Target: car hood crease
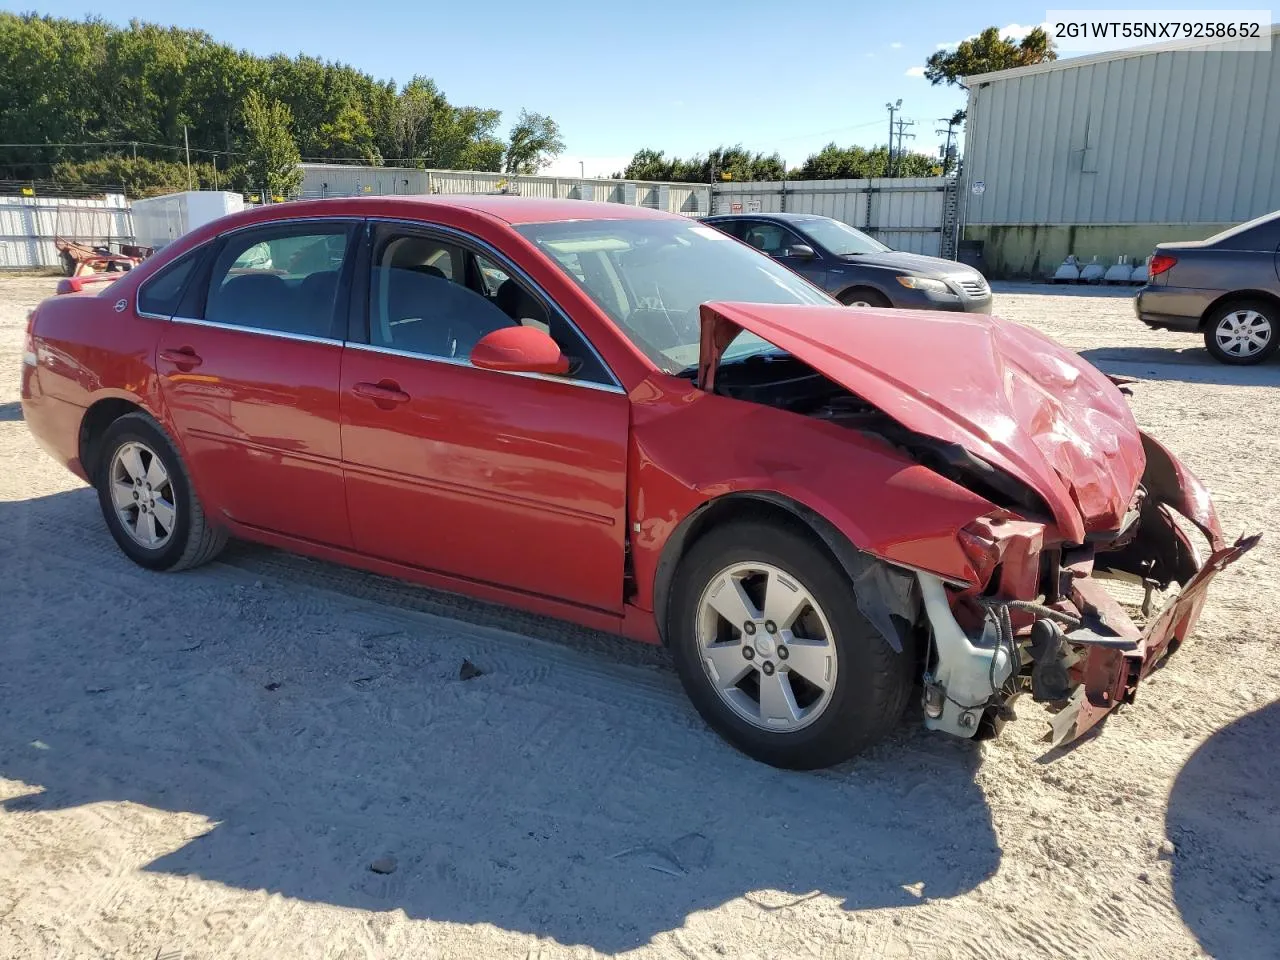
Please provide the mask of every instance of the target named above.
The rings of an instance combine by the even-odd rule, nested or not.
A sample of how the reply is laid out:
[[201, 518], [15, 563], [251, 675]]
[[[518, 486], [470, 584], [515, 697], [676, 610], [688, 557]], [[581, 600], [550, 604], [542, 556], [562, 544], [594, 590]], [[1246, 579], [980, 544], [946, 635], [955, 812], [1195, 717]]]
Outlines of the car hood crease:
[[1047, 503], [1062, 534], [1071, 542], [1082, 542], [1087, 534], [1118, 529], [1146, 465], [1141, 435], [1126, 401], [1114, 383], [1080, 357], [1033, 330], [998, 318], [976, 315], [941, 315], [934, 312], [721, 302], [703, 304], [698, 383], [711, 390], [720, 357], [742, 330], [748, 331], [807, 364], [916, 433], [958, 445], [1033, 488]]

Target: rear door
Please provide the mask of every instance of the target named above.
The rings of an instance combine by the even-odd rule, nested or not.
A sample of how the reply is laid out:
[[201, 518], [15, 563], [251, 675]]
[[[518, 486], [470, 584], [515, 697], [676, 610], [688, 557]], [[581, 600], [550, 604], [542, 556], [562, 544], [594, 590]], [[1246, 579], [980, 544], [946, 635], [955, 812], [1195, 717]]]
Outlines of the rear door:
[[228, 234], [210, 252], [198, 282], [193, 283], [161, 336], [156, 363], [169, 416], [177, 430], [198, 488], [208, 503], [229, 518], [246, 525], [329, 545], [349, 546], [351, 540], [341, 468], [338, 394], [345, 309], [352, 259], [347, 255], [357, 233], [358, 220], [322, 219], [260, 225]]
[[[341, 373], [342, 443], [354, 547], [362, 553], [454, 576], [613, 612], [622, 610], [629, 402], [618, 382], [564, 314], [503, 255], [464, 235], [410, 224], [383, 223], [372, 231], [368, 261], [353, 292], [353, 330]], [[518, 323], [543, 327], [576, 363], [567, 377], [476, 369], [469, 362], [470, 349], [485, 333]]]

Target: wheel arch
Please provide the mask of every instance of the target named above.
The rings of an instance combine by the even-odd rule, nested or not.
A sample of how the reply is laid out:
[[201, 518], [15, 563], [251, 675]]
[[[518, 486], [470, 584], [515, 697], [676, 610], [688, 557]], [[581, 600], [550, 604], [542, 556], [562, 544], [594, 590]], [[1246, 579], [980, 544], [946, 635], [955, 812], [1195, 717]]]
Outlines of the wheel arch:
[[78, 454], [81, 466], [90, 484], [95, 483], [101, 438], [111, 423], [128, 414], [138, 412], [155, 416], [135, 399], [122, 395], [109, 395], [95, 400], [87, 409], [81, 420], [78, 439]]
[[892, 305], [892, 299], [884, 288], [870, 282], [860, 280], [848, 284], [839, 291], [835, 296], [842, 303], [846, 303], [846, 298], [856, 291], [868, 291], [875, 294]]
[[857, 593], [858, 604], [896, 653], [902, 651], [903, 631], [890, 618], [895, 615], [908, 622], [916, 622], [912, 587], [899, 582], [891, 589], [881, 574], [892, 579], [894, 570], [913, 584], [915, 579], [899, 568], [892, 568], [859, 550], [836, 526], [815, 510], [785, 495], [769, 491], [743, 491], [723, 495], [703, 503], [688, 514], [665, 541], [655, 573], [653, 593], [653, 609], [660, 639], [664, 646], [668, 645], [668, 622], [672, 583], [681, 561], [696, 541], [716, 526], [744, 519], [765, 519], [784, 524], [815, 540], [851, 581], [867, 583], [869, 576], [877, 589]]
[[1246, 289], [1231, 291], [1220, 296], [1207, 306], [1200, 317], [1199, 329], [1203, 331], [1207, 326], [1209, 317], [1217, 310], [1234, 302], [1246, 302], [1259, 301], [1268, 303], [1280, 313], [1280, 296], [1265, 290]]

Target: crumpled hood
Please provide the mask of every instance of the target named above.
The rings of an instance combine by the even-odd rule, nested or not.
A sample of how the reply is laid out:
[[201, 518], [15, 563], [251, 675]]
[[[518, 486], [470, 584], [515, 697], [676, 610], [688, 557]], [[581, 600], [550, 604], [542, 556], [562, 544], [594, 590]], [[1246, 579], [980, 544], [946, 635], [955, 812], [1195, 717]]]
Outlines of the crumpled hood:
[[1036, 490], [1050, 508], [1061, 533], [1071, 542], [1083, 542], [1086, 533], [1118, 530], [1146, 465], [1141, 435], [1123, 394], [1105, 375], [1073, 353], [1032, 329], [990, 316], [901, 310], [716, 302], [702, 305], [699, 384], [710, 391], [721, 354], [743, 329], [780, 348], [873, 405], [908, 429], [962, 447]]

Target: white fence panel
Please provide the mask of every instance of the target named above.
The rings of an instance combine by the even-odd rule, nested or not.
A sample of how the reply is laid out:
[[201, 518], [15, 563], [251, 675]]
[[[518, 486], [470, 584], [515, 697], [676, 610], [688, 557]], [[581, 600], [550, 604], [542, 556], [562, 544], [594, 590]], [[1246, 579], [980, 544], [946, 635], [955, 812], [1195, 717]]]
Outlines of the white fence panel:
[[132, 242], [134, 237], [131, 214], [124, 196], [112, 194], [100, 199], [9, 196], [0, 197], [0, 269], [35, 269], [61, 266], [54, 242], [56, 236], [96, 245], [113, 245]]
[[528, 197], [583, 200], [641, 205], [694, 217], [707, 216], [711, 209], [711, 185], [705, 184], [639, 182], [610, 179], [507, 174], [477, 171], [427, 170], [412, 168], [363, 166], [343, 164], [301, 164], [304, 176], [300, 194], [302, 198], [439, 194], [484, 194], [513, 193]]

